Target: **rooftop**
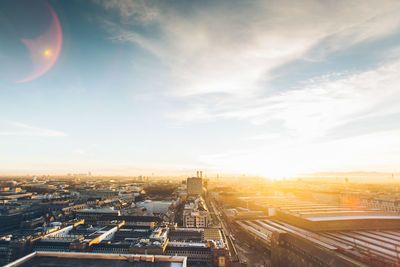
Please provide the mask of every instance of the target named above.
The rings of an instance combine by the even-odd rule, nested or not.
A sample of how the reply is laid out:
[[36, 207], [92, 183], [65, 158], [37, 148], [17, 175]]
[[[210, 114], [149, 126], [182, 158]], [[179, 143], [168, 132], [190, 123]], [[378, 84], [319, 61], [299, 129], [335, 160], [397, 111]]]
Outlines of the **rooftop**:
[[82, 213], [113, 213], [111, 214], [119, 213], [119, 211], [118, 210], [106, 209], [83, 209], [77, 212]]
[[130, 254], [126, 254], [122, 255], [118, 254], [92, 253], [62, 252], [34, 252], [9, 264], [5, 267], [14, 267], [19, 266], [23, 267], [38, 266], [61, 266], [66, 267], [95, 266], [99, 267], [104, 266], [132, 267], [133, 266], [138, 267], [142, 266], [151, 267], [186, 267], [187, 258], [182, 256], [165, 256]]
[[315, 221], [323, 221], [342, 220], [374, 220], [372, 219], [381, 220], [400, 220], [400, 216], [380, 215], [364, 215], [360, 216], [348, 215], [344, 215], [342, 216], [331, 216], [311, 217], [307, 217], [308, 220]]
[[375, 266], [400, 266], [400, 260], [398, 256], [398, 245], [400, 241], [400, 230], [372, 230], [364, 231], [359, 229], [339, 231], [321, 231], [317, 232], [276, 220], [261, 219], [263, 220], [245, 220], [236, 222], [239, 226], [262, 240], [270, 246], [273, 234], [273, 232], [284, 232], [291, 236], [306, 240], [315, 246], [324, 248], [331, 251], [335, 251], [347, 257], [363, 262], [370, 263], [371, 259], [381, 264]]

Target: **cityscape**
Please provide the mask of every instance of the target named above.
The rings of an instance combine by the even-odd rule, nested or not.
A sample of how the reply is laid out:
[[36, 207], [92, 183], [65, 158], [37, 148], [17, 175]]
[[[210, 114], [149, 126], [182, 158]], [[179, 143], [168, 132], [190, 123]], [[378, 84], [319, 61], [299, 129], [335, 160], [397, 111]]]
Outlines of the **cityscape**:
[[11, 267], [280, 267], [400, 267], [400, 0], [216, 0], [0, 0], [0, 266]]
[[98, 177], [85, 174], [62, 176], [4, 177], [0, 184], [0, 199], [1, 203], [0, 264], [7, 266], [78, 266], [98, 265], [129, 266], [136, 264], [152, 262], [152, 266], [213, 266], [398, 266], [400, 262], [400, 186], [398, 182], [384, 185], [357, 183], [345, 178], [332, 183], [323, 178], [268, 181], [259, 177], [206, 177], [203, 171], [195, 171], [193, 177]]

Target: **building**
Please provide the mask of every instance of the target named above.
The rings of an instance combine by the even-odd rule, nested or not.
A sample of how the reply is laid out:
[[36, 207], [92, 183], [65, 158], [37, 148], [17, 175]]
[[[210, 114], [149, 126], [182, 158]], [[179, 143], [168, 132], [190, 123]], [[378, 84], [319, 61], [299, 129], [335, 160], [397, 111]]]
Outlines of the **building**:
[[80, 210], [86, 209], [87, 207], [87, 205], [85, 204], [77, 204], [75, 205], [69, 206], [62, 208], [62, 212], [66, 215], [68, 215], [72, 213], [76, 212]]
[[203, 186], [202, 179], [201, 177], [194, 177], [190, 178], [187, 178], [187, 192], [188, 196], [192, 196], [201, 195], [203, 190]]
[[85, 190], [80, 192], [82, 198], [87, 198], [98, 197], [102, 199], [108, 199], [113, 198], [118, 196], [119, 192], [114, 190], [106, 189], [93, 189], [91, 190]]
[[39, 266], [62, 266], [66, 267], [89, 266], [95, 266], [100, 267], [104, 266], [137, 267], [143, 266], [166, 267], [187, 267], [187, 261], [186, 257], [180, 256], [146, 255], [134, 254], [127, 254], [121, 255], [117, 254], [95, 253], [89, 253], [67, 252], [62, 253], [58, 252], [34, 252], [7, 265], [7, 267], [14, 267], [18, 266], [22, 267]]
[[119, 216], [121, 211], [109, 209], [82, 209], [77, 212], [77, 217], [85, 220], [85, 223], [90, 224], [98, 224], [101, 218], [103, 218], [104, 215], [110, 215]]
[[179, 242], [169, 241], [165, 254], [173, 256], [174, 255], [181, 255], [187, 257], [189, 262], [195, 264], [202, 266], [212, 266], [212, 250], [209, 244], [201, 242]]
[[208, 223], [207, 216], [207, 211], [203, 210], [199, 210], [195, 211], [191, 210], [184, 210], [183, 215], [184, 219], [183, 221], [184, 227], [189, 227], [202, 228], [207, 227]]
[[273, 266], [392, 266], [400, 266], [398, 245], [400, 240], [400, 216], [366, 209], [359, 207], [355, 208], [314, 203], [290, 199], [281, 199], [275, 215], [269, 218], [262, 219], [238, 220], [232, 225], [240, 235], [246, 238], [255, 245], [260, 246], [270, 251]]
[[169, 241], [164, 254], [169, 255], [180, 255], [188, 257], [188, 263], [199, 264], [202, 266], [229, 266], [230, 260], [229, 250], [220, 229], [216, 228], [178, 228], [174, 229], [171, 229], [168, 235]]
[[[86, 224], [82, 219], [61, 228], [56, 227], [45, 234], [33, 235], [24, 239], [13, 239], [6, 237], [0, 241], [0, 256], [5, 258], [0, 263], [6, 264], [33, 252], [44, 253], [68, 253], [78, 253], [79, 255], [100, 253], [105, 254], [127, 255], [127, 259], [131, 255], [167, 255], [171, 257], [180, 256], [185, 256], [189, 262], [206, 266], [223, 266], [230, 260], [229, 251], [224, 237], [220, 230], [216, 228], [209, 229], [199, 228], [177, 228], [173, 225], [164, 224], [156, 227], [132, 225], [127, 225], [125, 220], [115, 220], [107, 225], [100, 224], [96, 225]], [[54, 261], [36, 262], [36, 260], [31, 263], [44, 265], [53, 263]], [[91, 263], [83, 260], [80, 266]], [[55, 261], [54, 266], [59, 266]], [[148, 215], [143, 218], [150, 218]]]
[[206, 228], [208, 225], [208, 212], [205, 205], [203, 200], [200, 198], [194, 199], [194, 200], [189, 198], [186, 203], [184, 207], [183, 214], [183, 226], [185, 227]]
[[219, 240], [223, 239], [221, 233], [220, 229], [216, 228], [205, 228], [203, 232], [202, 233], [202, 239], [205, 240]]

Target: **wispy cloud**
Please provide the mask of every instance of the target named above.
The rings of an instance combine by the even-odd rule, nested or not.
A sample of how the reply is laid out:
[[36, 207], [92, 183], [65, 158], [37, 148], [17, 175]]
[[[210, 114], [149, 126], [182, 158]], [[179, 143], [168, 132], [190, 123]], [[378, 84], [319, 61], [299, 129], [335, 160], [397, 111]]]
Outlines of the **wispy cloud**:
[[63, 132], [59, 131], [42, 128], [35, 127], [25, 124], [18, 122], [7, 122], [2, 124], [2, 126], [0, 130], [0, 135], [5, 136], [28, 136], [49, 137], [63, 137], [67, 136], [67, 134]]
[[146, 24], [152, 22], [160, 17], [160, 8], [156, 5], [157, 1], [134, 0], [136, 1], [128, 0], [93, 0], [93, 2], [103, 5], [107, 9], [118, 9], [122, 18], [124, 19], [124, 22], [135, 21]]
[[[168, 6], [162, 1], [115, 1], [101, 1], [106, 8], [119, 10], [124, 24], [117, 24], [106, 21], [113, 36], [119, 40], [132, 42], [158, 56], [164, 63], [169, 65], [178, 85], [172, 89], [175, 95], [188, 95], [221, 92], [232, 94], [250, 94], [265, 88], [261, 85], [271, 78], [271, 70], [295, 59], [306, 57], [308, 52], [317, 45], [323, 42], [326, 51], [341, 49], [366, 40], [372, 40], [392, 33], [399, 29], [400, 18], [398, 12], [400, 5], [399, 1], [335, 1], [335, 3], [315, 1], [304, 1], [296, 3], [289, 1], [254, 1], [245, 5], [235, 5], [230, 1], [222, 1], [210, 6], [195, 4], [185, 13], [176, 6]], [[150, 24], [161, 33], [156, 35], [145, 34], [131, 29], [128, 25], [144, 24]]]
[[[300, 128], [299, 123], [304, 123], [304, 119], [309, 118], [306, 126], [311, 127], [314, 122], [330, 124], [332, 120], [328, 114], [335, 113], [334, 117], [342, 117], [359, 110], [361, 105], [369, 105], [371, 101], [361, 102], [372, 96], [360, 90], [365, 86], [372, 87], [377, 76], [384, 73], [385, 69], [376, 70], [376, 75], [369, 73], [350, 76], [346, 79], [321, 81], [317, 84], [307, 83], [301, 90], [275, 94], [267, 98], [261, 96], [272, 88], [269, 82], [273, 77], [272, 70], [296, 59], [310, 57], [310, 51], [321, 44], [324, 53], [346, 48], [360, 42], [373, 40], [392, 34], [400, 29], [400, 18], [398, 14], [400, 1], [335, 1], [335, 3], [315, 1], [304, 1], [295, 4], [291, 1], [257, 1], [244, 5], [234, 5], [229, 1], [207, 6], [194, 4], [186, 14], [176, 6], [168, 7], [161, 1], [99, 1], [105, 8], [119, 10], [124, 24], [107, 21], [107, 27], [118, 40], [132, 42], [151, 52], [169, 66], [176, 82], [167, 91], [175, 97], [184, 97], [190, 102], [193, 95], [204, 98], [195, 101], [184, 110], [170, 116], [184, 121], [219, 117], [228, 117], [247, 118], [256, 123], [261, 123], [273, 117], [284, 120], [288, 128]], [[133, 30], [126, 25], [150, 24], [161, 32], [155, 36]], [[362, 81], [364, 76], [374, 76], [368, 85]], [[338, 106], [345, 107], [345, 111], [335, 108]], [[397, 77], [385, 77], [392, 80]], [[208, 97], [213, 93], [217, 97]]]
[[[119, 42], [131, 42], [154, 55], [169, 68], [173, 81], [164, 87], [164, 94], [186, 103], [166, 116], [176, 121], [187, 122], [224, 119], [249, 122], [261, 126], [273, 121], [280, 123], [268, 129], [268, 133], [250, 136], [247, 140], [256, 140], [264, 145], [256, 149], [242, 149], [201, 157], [201, 161], [220, 166], [243, 166], [242, 162], [248, 162], [246, 169], [255, 169], [269, 161], [279, 169], [285, 169], [285, 163], [298, 166], [297, 170], [304, 171], [301, 165], [310, 166], [317, 161], [321, 161], [319, 166], [333, 167], [316, 156], [302, 157], [302, 153], [307, 149], [313, 153], [333, 153], [331, 159], [346, 165], [345, 161], [341, 160], [336, 147], [349, 150], [362, 159], [363, 154], [356, 151], [381, 154], [385, 152], [368, 144], [364, 150], [359, 140], [371, 142], [374, 138], [382, 138], [382, 146], [397, 145], [393, 133], [384, 134], [385, 129], [377, 129], [369, 132], [370, 136], [364, 138], [365, 133], [358, 133], [359, 139], [343, 135], [341, 140], [321, 140], [336, 129], [355, 122], [399, 113], [400, 89], [400, 57], [397, 50], [389, 51], [390, 56], [382, 55], [368, 71], [364, 66], [358, 70], [344, 68], [330, 72], [328, 68], [325, 75], [312, 78], [280, 91], [273, 84], [276, 69], [297, 60], [312, 62], [324, 62], [330, 54], [346, 50], [363, 43], [370, 43], [400, 33], [400, 2], [395, 0], [377, 1], [354, 0], [350, 1], [254, 1], [243, 4], [231, 1], [220, 1], [207, 5], [195, 3], [183, 10], [176, 6], [168, 6], [162, 1], [98, 1], [106, 8], [120, 11], [120, 21], [105, 20], [104, 25], [111, 34], [112, 39]], [[271, 136], [284, 131], [291, 131], [291, 136], [277, 145]], [[142, 27], [154, 29], [151, 34], [137, 29]], [[283, 73], [284, 77], [290, 82], [292, 73]]]
[[374, 70], [353, 74], [337, 79], [329, 77], [323, 77], [319, 80], [313, 80], [306, 84], [301, 89], [288, 91], [270, 97], [259, 99], [254, 99], [251, 106], [244, 106], [217, 115], [217, 116], [230, 117], [249, 120], [259, 124], [269, 120], [281, 120], [286, 128], [303, 132], [307, 135], [319, 134], [323, 133], [327, 130], [355, 120], [367, 117], [387, 115], [395, 113], [400, 111], [399, 107], [393, 99], [400, 99], [400, 92], [398, 89], [400, 85], [400, 78], [398, 74], [400, 70], [400, 61], [388, 64]]

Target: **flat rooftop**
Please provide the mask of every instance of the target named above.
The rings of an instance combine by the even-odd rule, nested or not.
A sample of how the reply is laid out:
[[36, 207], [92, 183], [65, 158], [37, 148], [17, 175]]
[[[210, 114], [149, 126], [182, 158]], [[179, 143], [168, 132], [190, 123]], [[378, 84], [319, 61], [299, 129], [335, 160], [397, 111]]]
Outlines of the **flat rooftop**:
[[143, 266], [148, 267], [186, 267], [187, 258], [182, 256], [168, 256], [150, 255], [128, 254], [123, 255], [119, 254], [93, 253], [62, 252], [61, 252], [34, 252], [9, 264], [5, 267], [15, 267], [48, 266], [71, 267], [97, 266], [98, 267], [107, 266], [128, 267], [139, 267]]
[[259, 219], [261, 220], [251, 220], [235, 221], [239, 226], [246, 231], [262, 240], [267, 246], [271, 246], [273, 232], [285, 232], [289, 235], [306, 240], [314, 246], [323, 248], [327, 250], [332, 251], [355, 260], [369, 264], [372, 262], [377, 262], [376, 266], [400, 266], [399, 250], [400, 240], [400, 228], [396, 230], [366, 230], [326, 231], [315, 232], [310, 230], [277, 220]]
[[277, 218], [285, 222], [307, 229], [314, 231], [321, 231], [366, 230], [400, 230], [400, 216], [390, 213], [386, 214], [379, 212], [347, 212], [328, 213], [298, 214], [285, 211], [277, 211]]
[[107, 209], [83, 209], [78, 211], [80, 213], [110, 213], [114, 214], [119, 213], [119, 210]]
[[400, 216], [372, 215], [361, 216], [349, 215], [344, 215], [342, 216], [331, 216], [311, 217], [307, 217], [308, 220], [315, 221], [327, 221], [346, 220], [400, 220]]

